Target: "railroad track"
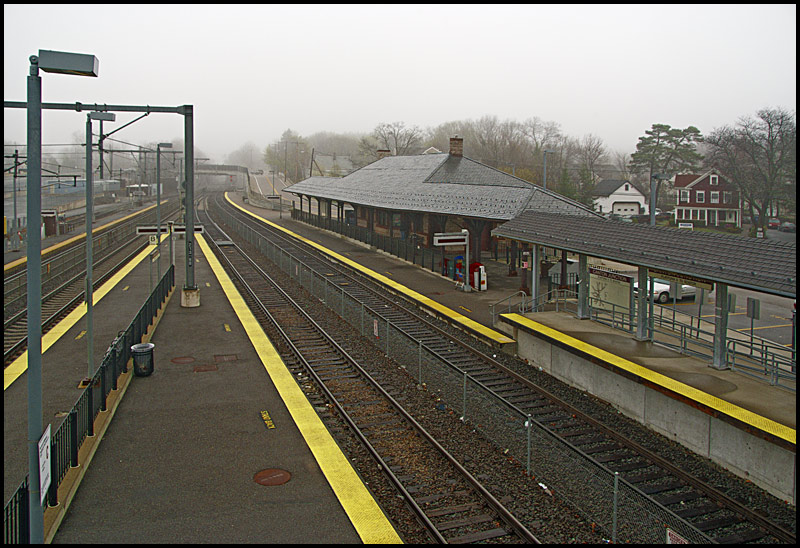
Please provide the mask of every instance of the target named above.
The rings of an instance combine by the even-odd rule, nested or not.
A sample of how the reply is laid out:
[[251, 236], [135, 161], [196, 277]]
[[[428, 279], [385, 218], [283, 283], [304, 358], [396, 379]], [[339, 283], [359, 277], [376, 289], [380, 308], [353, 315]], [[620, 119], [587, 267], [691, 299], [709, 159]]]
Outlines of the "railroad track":
[[[500, 399], [516, 414], [526, 417], [540, 430], [558, 441], [552, 441], [593, 466], [618, 475], [632, 493], [653, 502], [660, 514], [674, 517], [679, 524], [688, 524], [696, 540], [724, 543], [767, 542], [795, 542], [795, 534], [672, 464], [667, 460], [626, 438], [509, 369], [493, 358], [452, 336], [432, 323], [410, 303], [377, 287], [362, 276], [349, 271], [339, 264], [318, 256], [317, 252], [286, 237], [278, 231], [269, 231], [261, 224], [228, 208], [219, 199], [213, 207], [226, 207], [228, 216], [256, 231], [286, 253], [291, 254], [296, 265], [302, 264], [327, 281], [325, 295], [317, 295], [336, 311], [338, 306], [344, 307], [344, 299], [329, 298], [328, 292], [345, 292], [371, 310], [377, 310], [407, 336], [419, 342], [445, 362]], [[300, 266], [295, 266], [298, 279], [302, 276]]]
[[[71, 273], [68, 279], [42, 296], [42, 335], [46, 333], [55, 325], [85, 301], [85, 269], [76, 273]], [[104, 258], [94, 263], [93, 287], [98, 287], [103, 284], [148, 244], [140, 239], [133, 239]], [[12, 362], [27, 349], [27, 308], [22, 308], [4, 322], [4, 368]]]
[[215, 252], [226, 266], [270, 338], [280, 349], [285, 362], [302, 384], [313, 381], [317, 391], [316, 404], [332, 407], [380, 465], [404, 500], [436, 542], [469, 543], [491, 540], [495, 542], [539, 542], [476, 478], [464, 468], [354, 359], [303, 310], [303, 306], [288, 295], [239, 247], [229, 243], [228, 238], [207, 219], [206, 230], [211, 240], [226, 243], [215, 247]]

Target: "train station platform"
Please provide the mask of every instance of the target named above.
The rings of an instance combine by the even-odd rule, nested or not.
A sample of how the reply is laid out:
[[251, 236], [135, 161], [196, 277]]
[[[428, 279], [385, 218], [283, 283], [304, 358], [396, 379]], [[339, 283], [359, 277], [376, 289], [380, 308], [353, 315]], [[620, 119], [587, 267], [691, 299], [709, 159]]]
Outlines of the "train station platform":
[[[145, 210], [155, 207], [155, 200], [139, 205], [131, 203], [126, 206], [119, 203], [95, 206], [95, 217], [94, 230], [98, 231], [106, 228], [130, 216], [141, 213]], [[81, 224], [73, 230], [55, 235], [44, 236], [41, 240], [41, 246], [44, 253], [56, 252], [64, 244], [77, 238], [82, 239], [85, 233], [85, 224]], [[23, 245], [17, 249], [4, 249], [4, 266], [8, 267], [26, 258], [27, 252], [26, 246]], [[73, 215], [83, 215], [84, 208], [70, 211]], [[162, 206], [169, 200], [162, 197]]]
[[[323, 425], [265, 336], [255, 337], [241, 300], [199, 240], [195, 277], [201, 296], [201, 307], [181, 308], [180, 292], [184, 282], [184, 246], [176, 245], [176, 286], [150, 339], [154, 348], [154, 372], [149, 377], [133, 377], [131, 369], [120, 378], [114, 406], [104, 413], [112, 417], [94, 437], [90, 462], [82, 462], [78, 485], [65, 497], [59, 489], [59, 507], [46, 510], [46, 541], [57, 543], [328, 543], [399, 542], [399, 538]], [[86, 374], [85, 321], [77, 322], [43, 353], [43, 416], [55, 429], [79, 395], [78, 383]], [[119, 279], [95, 307], [95, 356], [101, 356], [120, 330], [125, 329], [149, 294], [150, 270], [146, 251], [143, 260]], [[27, 384], [23, 373], [4, 392], [4, 489], [7, 500], [27, 471]], [[162, 256], [162, 269], [169, 267]]]
[[[679, 440], [700, 454], [714, 459], [715, 454], [751, 453], [743, 456], [740, 469], [732, 462], [727, 466], [745, 476], [756, 471], [747, 469], [746, 461], [773, 469], [756, 473], [755, 481], [781, 498], [794, 501], [794, 463], [796, 452], [796, 392], [775, 386], [733, 370], [716, 370], [708, 362], [652, 343], [635, 341], [633, 336], [589, 320], [579, 320], [573, 314], [561, 311], [525, 314], [526, 318], [549, 331], [548, 345], [566, 345], [575, 355], [583, 353], [588, 363], [597, 365], [600, 360], [583, 349], [586, 344], [608, 356], [636, 366], [635, 372], [614, 367], [612, 377], [602, 379], [587, 373], [572, 378], [573, 370], [566, 373], [557, 369], [550, 372], [569, 384], [604, 398], [615, 406], [673, 439]], [[350, 259], [381, 276], [386, 277], [451, 310], [455, 319], [461, 315], [513, 339], [520, 333], [533, 334], [538, 330], [519, 326], [527, 322], [522, 316], [493, 323], [491, 307], [519, 290], [521, 286], [520, 276], [508, 276], [507, 264], [492, 260], [485, 251], [481, 259], [487, 270], [488, 291], [467, 293], [456, 287], [452, 280], [364, 244], [292, 219], [285, 211], [281, 217], [278, 212], [244, 203], [241, 193], [228, 193], [228, 198], [238, 206]], [[633, 385], [647, 386], [650, 391], [664, 393], [679, 406], [659, 409], [658, 413], [667, 414], [656, 421], [644, 418], [646, 405], [634, 406], [628, 402], [632, 398], [644, 401], [645, 396], [628, 385], [626, 379], [616, 377], [634, 378]], [[722, 420], [737, 431], [728, 437], [735, 447], [720, 444], [712, 450], [711, 434], [720, 435], [704, 421], [710, 417]], [[766, 441], [766, 450], [771, 451], [773, 445], [779, 448], [778, 456], [770, 455], [771, 463], [758, 463], [766, 455], [751, 450], [750, 439]], [[538, 367], [544, 356], [541, 352], [528, 353], [530, 347], [517, 341], [515, 352]], [[685, 388], [675, 392], [664, 387], [679, 385]], [[749, 445], [739, 451], [741, 442]], [[654, 384], [653, 377], [664, 382]], [[704, 418], [697, 418], [697, 409]], [[789, 469], [788, 476], [781, 471]]]

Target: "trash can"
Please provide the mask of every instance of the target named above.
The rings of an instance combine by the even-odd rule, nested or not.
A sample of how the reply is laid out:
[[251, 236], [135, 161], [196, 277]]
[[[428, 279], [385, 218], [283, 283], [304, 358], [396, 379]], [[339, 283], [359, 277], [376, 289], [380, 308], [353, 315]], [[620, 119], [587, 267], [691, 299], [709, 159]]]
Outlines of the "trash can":
[[140, 377], [145, 377], [151, 375], [154, 369], [154, 361], [153, 350], [155, 345], [151, 343], [134, 344], [131, 349], [133, 360], [133, 365], [134, 375]]

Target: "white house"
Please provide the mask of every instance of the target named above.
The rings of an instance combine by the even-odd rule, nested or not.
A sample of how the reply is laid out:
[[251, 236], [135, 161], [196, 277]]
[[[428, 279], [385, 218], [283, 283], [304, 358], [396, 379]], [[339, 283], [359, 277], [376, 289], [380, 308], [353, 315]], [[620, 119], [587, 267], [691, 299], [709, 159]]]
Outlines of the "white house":
[[603, 214], [636, 215], [643, 213], [646, 209], [645, 204], [646, 203], [645, 196], [640, 190], [628, 181], [620, 180], [604, 180], [597, 184], [592, 193], [593, 199], [594, 210], [599, 213]]

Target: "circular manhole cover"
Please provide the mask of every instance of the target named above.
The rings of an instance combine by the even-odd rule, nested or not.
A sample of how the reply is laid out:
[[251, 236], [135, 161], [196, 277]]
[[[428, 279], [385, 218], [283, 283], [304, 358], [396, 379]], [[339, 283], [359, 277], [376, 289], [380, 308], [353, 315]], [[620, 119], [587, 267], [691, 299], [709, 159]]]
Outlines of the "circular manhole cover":
[[177, 364], [186, 364], [193, 363], [196, 359], [190, 356], [185, 356], [183, 357], [178, 357], [171, 359], [171, 362]]
[[266, 469], [256, 473], [253, 477], [253, 481], [261, 485], [268, 486], [272, 486], [281, 485], [287, 482], [291, 479], [291, 474], [287, 471], [279, 469]]

